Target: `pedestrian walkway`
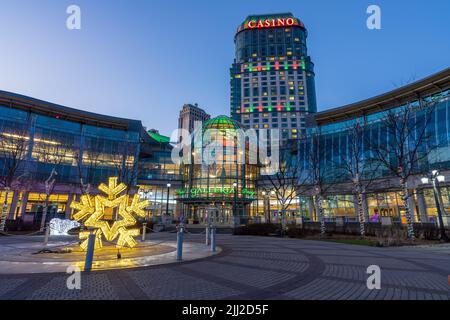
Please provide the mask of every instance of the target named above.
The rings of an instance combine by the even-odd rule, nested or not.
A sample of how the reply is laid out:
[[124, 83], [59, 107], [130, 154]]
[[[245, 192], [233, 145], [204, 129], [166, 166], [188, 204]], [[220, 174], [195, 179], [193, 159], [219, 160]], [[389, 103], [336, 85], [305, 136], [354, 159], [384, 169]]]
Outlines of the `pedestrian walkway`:
[[[67, 274], [23, 275], [0, 275], [0, 299], [145, 299], [166, 300], [189, 299], [300, 299], [304, 300], [327, 299], [349, 300], [354, 299], [374, 299], [378, 300], [409, 299], [450, 300], [450, 286], [447, 279], [450, 274], [450, 255], [444, 250], [433, 251], [428, 248], [379, 248], [328, 242], [262, 237], [233, 236], [220, 234], [218, 238], [218, 244], [223, 251], [215, 256], [183, 263], [122, 270], [93, 272], [89, 274], [82, 274], [81, 290], [68, 290], [66, 286]], [[366, 285], [368, 275], [367, 267], [371, 265], [378, 265], [381, 269], [381, 290], [369, 290]], [[150, 235], [152, 241], [173, 240], [174, 234], [160, 233]], [[203, 245], [204, 235], [192, 235], [187, 236], [186, 241]]]

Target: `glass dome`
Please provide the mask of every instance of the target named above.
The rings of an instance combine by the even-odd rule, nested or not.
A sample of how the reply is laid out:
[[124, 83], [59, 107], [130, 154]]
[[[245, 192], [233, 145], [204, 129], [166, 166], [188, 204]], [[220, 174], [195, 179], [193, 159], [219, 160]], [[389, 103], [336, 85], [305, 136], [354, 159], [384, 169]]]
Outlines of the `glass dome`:
[[215, 129], [222, 130], [230, 129], [234, 130], [241, 129], [242, 127], [238, 122], [226, 116], [222, 115], [215, 118], [209, 120], [205, 122], [203, 126], [203, 130], [211, 129]]

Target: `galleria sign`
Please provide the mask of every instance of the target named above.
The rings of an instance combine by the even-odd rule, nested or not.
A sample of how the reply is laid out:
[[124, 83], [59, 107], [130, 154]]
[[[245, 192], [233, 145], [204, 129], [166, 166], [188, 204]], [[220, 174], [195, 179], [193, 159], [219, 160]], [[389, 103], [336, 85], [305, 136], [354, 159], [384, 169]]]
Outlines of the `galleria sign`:
[[250, 20], [247, 24], [248, 28], [251, 29], [271, 28], [278, 27], [288, 27], [296, 25], [299, 25], [299, 22], [294, 18], [270, 18], [272, 19], [256, 20]]
[[[176, 193], [180, 196], [185, 196], [186, 194], [187, 193], [194, 197], [202, 196], [217, 195], [225, 195], [223, 196], [232, 195], [237, 191], [234, 187], [210, 187], [208, 188], [201, 188], [181, 189], [176, 191]], [[242, 191], [242, 195], [245, 196], [252, 198], [255, 196], [255, 191], [254, 191], [244, 188]]]

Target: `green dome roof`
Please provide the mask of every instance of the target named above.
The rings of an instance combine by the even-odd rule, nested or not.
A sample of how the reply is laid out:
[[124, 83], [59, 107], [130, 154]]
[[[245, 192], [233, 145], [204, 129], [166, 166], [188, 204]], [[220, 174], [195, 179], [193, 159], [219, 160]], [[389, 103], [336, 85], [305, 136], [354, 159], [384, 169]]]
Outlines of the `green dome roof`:
[[157, 142], [160, 143], [168, 143], [170, 142], [170, 138], [159, 134], [155, 132], [150, 130], [151, 131], [148, 131], [149, 136]]
[[212, 129], [220, 129], [218, 130], [226, 129], [230, 129], [234, 130], [241, 129], [241, 125], [236, 121], [226, 116], [221, 115], [221, 116], [216, 117], [205, 122], [203, 126], [203, 130]]

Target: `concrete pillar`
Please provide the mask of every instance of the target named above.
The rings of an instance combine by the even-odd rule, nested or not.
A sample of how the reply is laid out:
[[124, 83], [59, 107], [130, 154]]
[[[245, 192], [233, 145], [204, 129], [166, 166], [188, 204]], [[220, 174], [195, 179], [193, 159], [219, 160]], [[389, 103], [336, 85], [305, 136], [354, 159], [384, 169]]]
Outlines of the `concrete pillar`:
[[313, 197], [309, 197], [308, 199], [308, 203], [309, 215], [310, 221], [314, 221], [314, 202], [312, 198]]
[[68, 199], [66, 206], [65, 213], [65, 219], [69, 219], [71, 218], [71, 214], [72, 210], [70, 207], [70, 206], [72, 202], [74, 197], [73, 198], [73, 194], [69, 194]]
[[423, 189], [418, 189], [417, 192], [417, 198], [419, 213], [420, 219], [422, 223], [426, 223], [428, 222], [428, 218], [426, 208], [427, 210], [424, 194]]
[[15, 215], [18, 202], [19, 198], [19, 194], [20, 195], [18, 191], [14, 191], [13, 194], [12, 200], [9, 212], [9, 216], [8, 219], [11, 220], [15, 220]]
[[29, 192], [27, 191], [22, 193], [21, 205], [20, 214], [21, 218], [23, 219], [26, 213], [27, 203]]

